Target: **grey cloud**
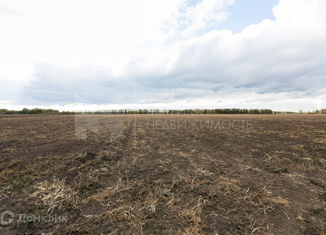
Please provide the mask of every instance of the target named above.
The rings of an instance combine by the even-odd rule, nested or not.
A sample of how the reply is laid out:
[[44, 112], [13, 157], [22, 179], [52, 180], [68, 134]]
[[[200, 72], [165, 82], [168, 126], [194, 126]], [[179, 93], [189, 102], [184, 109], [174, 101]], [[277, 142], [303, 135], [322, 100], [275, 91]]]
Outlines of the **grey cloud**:
[[175, 82], [174, 78], [170, 76], [154, 77], [141, 77], [138, 73], [132, 78], [124, 77], [114, 78], [110, 70], [102, 68], [87, 67], [77, 68], [57, 67], [45, 64], [38, 64], [35, 68], [33, 75], [28, 81], [23, 91], [23, 96], [28, 97], [37, 102], [66, 104], [75, 102], [86, 103], [106, 104], [108, 103], [115, 104], [132, 103], [136, 102], [141, 104], [142, 103], [172, 102], [179, 99], [192, 98], [192, 99], [202, 97], [208, 94], [213, 94], [213, 91], [208, 91], [204, 83], [195, 85], [186, 81]]
[[108, 70], [101, 68], [84, 67], [82, 68], [56, 67], [45, 64], [39, 64], [35, 66], [35, 70], [32, 76], [28, 80], [24, 90], [23, 91], [24, 95], [32, 98], [33, 100], [43, 102], [52, 102], [67, 103], [78, 102], [79, 99], [83, 99], [89, 103], [104, 103], [102, 102], [113, 103], [121, 99], [121, 95], [119, 92], [123, 86], [120, 82], [113, 79], [112, 73]]

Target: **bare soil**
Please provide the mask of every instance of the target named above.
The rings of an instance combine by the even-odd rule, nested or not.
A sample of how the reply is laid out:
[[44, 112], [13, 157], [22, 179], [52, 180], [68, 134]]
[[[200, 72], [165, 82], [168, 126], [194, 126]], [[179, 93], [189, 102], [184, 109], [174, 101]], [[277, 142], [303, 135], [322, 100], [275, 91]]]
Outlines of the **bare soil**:
[[[8, 210], [16, 215], [11, 223], [0, 225], [0, 234], [326, 234], [326, 115], [88, 115], [84, 121], [72, 115], [0, 115], [0, 213]], [[76, 130], [76, 122], [88, 124], [87, 139], [83, 140]], [[41, 221], [48, 216], [66, 218], [66, 222]], [[19, 223], [20, 213], [35, 219]], [[123, 124], [120, 132], [114, 129], [119, 121]], [[9, 221], [9, 217], [4, 215], [3, 222]]]

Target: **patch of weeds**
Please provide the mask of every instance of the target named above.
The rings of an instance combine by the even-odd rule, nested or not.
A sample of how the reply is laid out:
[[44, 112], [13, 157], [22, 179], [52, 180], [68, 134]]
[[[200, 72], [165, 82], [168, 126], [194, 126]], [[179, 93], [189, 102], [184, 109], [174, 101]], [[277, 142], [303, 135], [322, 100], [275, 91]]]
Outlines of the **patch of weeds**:
[[324, 170], [326, 170], [326, 164], [322, 163], [321, 169], [322, 168]]
[[323, 209], [313, 209], [311, 210], [313, 214], [320, 214], [321, 211], [323, 211]]
[[312, 179], [305, 179], [307, 180], [311, 183], [315, 185], [324, 188], [322, 189], [326, 189], [326, 187], [323, 185], [322, 185], [316, 181]]
[[110, 152], [105, 152], [98, 158], [96, 158], [96, 160], [98, 159], [98, 161], [103, 162], [107, 161], [112, 162], [117, 162], [118, 160], [117, 156], [114, 155]]
[[160, 230], [166, 230], [166, 227], [163, 225], [156, 225], [155, 227]]
[[76, 228], [71, 228], [73, 229], [66, 230], [64, 234], [75, 235], [90, 234], [94, 234], [91, 230], [87, 230]]
[[37, 167], [34, 165], [31, 166], [24, 170], [20, 171], [22, 175], [29, 175], [33, 176], [37, 175]]
[[18, 166], [21, 161], [17, 160], [13, 160], [9, 163], [8, 168], [12, 168], [16, 166]]
[[39, 210], [40, 210], [44, 208], [44, 205], [40, 204], [37, 204], [34, 206], [34, 210], [38, 211]]
[[145, 211], [144, 215], [145, 213], [145, 218], [147, 219], [151, 219], [156, 218], [156, 212]]
[[96, 180], [89, 178], [82, 178], [80, 182], [76, 187], [76, 189], [79, 195], [84, 194], [88, 194], [92, 192], [92, 191], [96, 191], [97, 189], [102, 188], [102, 184]]
[[326, 164], [325, 160], [320, 159], [319, 155], [318, 154], [317, 152], [317, 156], [314, 156], [306, 154], [304, 156], [305, 158], [303, 159], [309, 160], [309, 166], [312, 167], [320, 168], [321, 169], [326, 170]]
[[323, 192], [319, 194], [320, 198], [321, 199], [325, 201], [326, 201], [326, 191]]
[[78, 160], [83, 164], [84, 164], [88, 161], [93, 160], [95, 158], [95, 154], [91, 152], [87, 151], [83, 152], [82, 152], [77, 156], [77, 160]]
[[34, 180], [35, 176], [37, 176], [38, 172], [38, 168], [34, 165], [30, 165], [28, 168], [21, 170], [17, 170], [7, 169], [1, 172], [0, 175], [1, 181], [5, 184], [1, 184], [5, 186], [5, 190], [6, 190], [23, 188], [31, 184]]
[[101, 162], [97, 157], [92, 163], [93, 166], [96, 166], [101, 164]]
[[311, 163], [311, 165], [316, 167], [320, 167], [320, 168], [325, 170], [326, 169], [326, 165], [321, 161], [315, 158], [312, 158]]
[[289, 173], [288, 169], [286, 168], [277, 168], [279, 169], [275, 169], [273, 172], [273, 173], [278, 174], [285, 173]]
[[225, 172], [219, 168], [209, 168], [208, 170], [213, 173], [215, 173], [219, 175], [223, 175], [224, 177], [225, 173]]
[[44, 168], [48, 168], [46, 167], [53, 165], [54, 161], [55, 160], [49, 160], [45, 162], [42, 164], [43, 169]]
[[13, 230], [18, 229], [25, 225], [25, 223], [19, 222], [21, 223], [17, 223], [10, 227], [10, 230]]
[[324, 189], [326, 189], [326, 187], [323, 185], [322, 185], [316, 181], [311, 179], [306, 179], [309, 181], [313, 184], [317, 186], [319, 186], [323, 188]]

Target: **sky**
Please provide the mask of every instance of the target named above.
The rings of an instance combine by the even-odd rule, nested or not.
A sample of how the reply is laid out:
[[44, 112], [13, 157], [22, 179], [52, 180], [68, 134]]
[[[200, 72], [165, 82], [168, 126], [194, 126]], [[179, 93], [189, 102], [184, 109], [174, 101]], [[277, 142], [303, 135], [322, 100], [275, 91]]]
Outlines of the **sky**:
[[35, 0], [0, 0], [0, 108], [19, 110], [25, 107], [55, 108], [61, 110], [97, 110], [101, 109], [142, 108], [180, 109], [189, 108], [266, 108], [278, 111], [309, 111], [326, 108], [326, 7], [326, 0], [150, 0], [123, 0], [117, 1], [95, 0], [91, 1]]

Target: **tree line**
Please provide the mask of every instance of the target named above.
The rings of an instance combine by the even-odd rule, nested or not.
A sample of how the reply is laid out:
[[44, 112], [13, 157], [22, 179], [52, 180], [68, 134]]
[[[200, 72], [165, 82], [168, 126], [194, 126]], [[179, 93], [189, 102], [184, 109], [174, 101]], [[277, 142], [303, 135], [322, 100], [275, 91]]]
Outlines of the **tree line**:
[[57, 114], [62, 113], [58, 111], [60, 110], [47, 109], [43, 109], [37, 108], [31, 109], [23, 108], [23, 109], [18, 111], [14, 110], [0, 109], [0, 114]]
[[0, 109], [0, 114], [326, 114], [326, 109], [315, 110], [314, 112], [304, 112], [301, 110], [297, 113], [295, 112], [273, 111], [270, 109], [234, 109], [236, 108], [228, 109], [177, 109], [127, 109], [111, 110], [107, 110], [87, 111], [89, 110], [81, 111], [62, 111], [51, 109], [46, 109], [36, 108], [30, 109], [24, 108], [21, 110], [16, 110]]
[[174, 109], [130, 109], [108, 110], [86, 111], [64, 111], [60, 112], [59, 110], [47, 109], [42, 109], [38, 108], [30, 109], [24, 108], [18, 111], [14, 110], [0, 109], [0, 114], [271, 114], [274, 112], [269, 109], [181, 109], [178, 110]]

